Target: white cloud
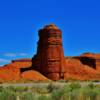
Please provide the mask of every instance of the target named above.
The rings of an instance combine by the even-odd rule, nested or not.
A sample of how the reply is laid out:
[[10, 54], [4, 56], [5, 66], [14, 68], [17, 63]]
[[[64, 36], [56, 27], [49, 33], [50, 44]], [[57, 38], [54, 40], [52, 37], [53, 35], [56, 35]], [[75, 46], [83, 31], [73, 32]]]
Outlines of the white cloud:
[[17, 56], [16, 53], [5, 53], [4, 55], [8, 57], [16, 57]]
[[21, 53], [6, 53], [3, 55], [7, 57], [11, 57], [22, 56], [27, 56], [28, 54], [23, 52]]
[[20, 56], [25, 56], [29, 54], [26, 53], [19, 53]]
[[0, 63], [9, 62], [11, 61], [6, 59], [0, 58]]

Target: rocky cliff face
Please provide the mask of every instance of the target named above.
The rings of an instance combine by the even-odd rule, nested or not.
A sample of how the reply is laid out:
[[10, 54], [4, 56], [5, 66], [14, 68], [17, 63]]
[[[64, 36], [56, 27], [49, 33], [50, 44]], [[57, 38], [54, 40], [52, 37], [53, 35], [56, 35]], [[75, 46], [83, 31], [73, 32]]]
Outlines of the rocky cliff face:
[[47, 77], [54, 80], [58, 80], [64, 77], [65, 69], [64, 69], [66, 65], [63, 51], [62, 42], [62, 33], [60, 29], [59, 29], [54, 25], [48, 25], [46, 26], [42, 29], [39, 30], [39, 39], [38, 43], [37, 54], [33, 57], [32, 62], [33, 69], [37, 70], [38, 71]]
[[39, 30], [39, 39], [37, 47], [37, 52], [32, 59], [23, 59], [13, 60], [11, 63], [4, 66], [0, 68], [0, 82], [1, 80], [8, 81], [24, 79], [33, 80], [39, 81], [38, 80], [46, 81], [49, 79], [54, 80], [58, 80], [62, 79], [67, 80], [100, 80], [100, 54], [86, 53], [83, 54], [79, 56], [71, 57], [66, 57], [65, 59], [64, 55], [62, 41], [62, 33], [60, 29], [59, 29], [54, 25], [48, 25], [44, 27], [45, 28]]
[[[65, 79], [69, 80], [67, 79], [81, 80], [100, 80], [100, 71], [99, 71], [96, 69], [90, 66], [91, 65], [94, 63], [89, 60], [88, 59], [87, 64], [85, 60], [85, 63], [82, 62], [84, 59], [84, 58], [79, 56], [77, 57], [67, 57], [66, 60], [66, 68]], [[80, 59], [83, 59], [82, 61]], [[86, 60], [87, 60], [87, 58], [85, 59]]]
[[99, 68], [100, 64], [100, 54], [89, 53], [85, 53], [77, 57], [73, 57], [80, 60], [83, 64], [88, 65], [91, 67], [93, 67], [95, 69], [100, 71], [100, 66]]
[[39, 72], [32, 70], [30, 70], [32, 65], [32, 60], [30, 59], [20, 59], [16, 60], [13, 60], [11, 63], [4, 66], [0, 67], [0, 82], [13, 81], [23, 80], [21, 79], [25, 80], [23, 79], [27, 80], [31, 80], [40, 81], [40, 80], [44, 81], [49, 80], [44, 76], [39, 73]]
[[33, 57], [32, 62], [33, 69], [37, 70], [38, 71], [47, 77], [52, 80], [69, 79], [77, 79], [81, 80], [90, 79], [100, 79], [100, 75], [99, 73], [100, 71], [97, 72], [97, 70], [99, 70], [100, 63], [99, 56], [95, 54], [89, 53], [82, 54], [81, 56], [73, 57], [68, 57], [68, 59], [65, 59], [64, 56], [62, 42], [62, 33], [60, 29], [59, 29], [54, 25], [48, 25], [41, 29], [39, 31], [39, 39], [38, 43], [37, 52], [35, 56]]

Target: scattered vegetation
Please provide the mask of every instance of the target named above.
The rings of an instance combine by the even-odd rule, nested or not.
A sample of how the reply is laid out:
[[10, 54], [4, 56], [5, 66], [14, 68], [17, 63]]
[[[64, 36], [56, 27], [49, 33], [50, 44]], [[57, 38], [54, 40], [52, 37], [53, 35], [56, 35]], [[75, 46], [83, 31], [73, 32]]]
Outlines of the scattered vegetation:
[[28, 86], [27, 87], [23, 86], [7, 86], [9, 87], [0, 86], [0, 100], [100, 100], [100, 85], [96, 85], [91, 82], [87, 84], [83, 85], [85, 84], [80, 84], [80, 82], [72, 82], [68, 83], [70, 82], [65, 83], [65, 85], [56, 84], [52, 82], [47, 85], [44, 85], [40, 87]]

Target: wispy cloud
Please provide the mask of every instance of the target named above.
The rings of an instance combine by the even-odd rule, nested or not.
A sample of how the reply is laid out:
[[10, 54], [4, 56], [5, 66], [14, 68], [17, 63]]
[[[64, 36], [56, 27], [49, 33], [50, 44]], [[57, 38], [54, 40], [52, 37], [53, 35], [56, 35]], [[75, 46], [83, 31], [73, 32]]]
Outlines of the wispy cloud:
[[20, 56], [25, 56], [29, 54], [26, 53], [19, 53]]
[[5, 65], [6, 64], [10, 63], [11, 61], [7, 59], [1, 58], [0, 59], [0, 67]]
[[0, 58], [0, 59], [0, 63], [10, 62], [11, 61], [6, 59]]
[[5, 53], [4, 56], [11, 57], [16, 57], [17, 56], [16, 53]]
[[4, 56], [8, 57], [12, 57], [21, 56], [27, 56], [29, 54], [25, 53], [5, 53]]

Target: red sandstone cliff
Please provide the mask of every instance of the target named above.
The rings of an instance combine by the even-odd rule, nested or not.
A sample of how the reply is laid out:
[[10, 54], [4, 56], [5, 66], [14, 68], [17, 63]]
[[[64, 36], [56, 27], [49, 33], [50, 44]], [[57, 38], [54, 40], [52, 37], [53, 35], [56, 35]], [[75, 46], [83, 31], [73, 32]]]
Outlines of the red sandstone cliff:
[[62, 79], [69, 80], [73, 79], [74, 80], [100, 80], [100, 54], [89, 53], [85, 53], [79, 56], [71, 57], [64, 57], [63, 47], [62, 40], [62, 33], [60, 29], [59, 29], [54, 25], [48, 25], [43, 28], [39, 30], [39, 39], [37, 48], [37, 52], [32, 59], [23, 59], [13, 60], [11, 63], [4, 66], [0, 67], [0, 81], [4, 80], [5, 81], [17, 80], [24, 79], [40, 81], [41, 80], [48, 80], [48, 78], [52, 80], [58, 80]]
[[72, 57], [68, 57], [68, 59], [65, 59], [63, 49], [62, 37], [62, 33], [60, 29], [59, 29], [54, 25], [48, 25], [43, 28], [39, 30], [39, 39], [38, 43], [37, 52], [35, 56], [33, 57], [32, 62], [33, 69], [37, 70], [38, 71], [47, 77], [52, 80], [69, 79], [90, 80], [88, 79], [100, 79], [99, 68], [100, 70], [100, 55], [98, 54], [87, 53], [80, 55], [82, 56]]
[[67, 58], [66, 61], [66, 68], [65, 79], [72, 79], [76, 80], [74, 79], [81, 80], [100, 80], [100, 72], [97, 70], [93, 68], [92, 67], [85, 64], [81, 64], [83, 63], [78, 59], [72, 58]]
[[39, 30], [39, 38], [37, 50], [37, 54], [33, 57], [32, 62], [33, 69], [37, 70], [38, 71], [50, 79], [54, 80], [58, 80], [64, 77], [63, 74], [64, 76], [66, 63], [65, 61], [63, 49], [62, 42], [62, 33], [60, 29], [59, 29], [54, 25], [48, 25]]
[[[49, 80], [44, 76], [40, 74], [40, 73], [33, 70], [34, 71], [31, 70], [27, 71], [25, 71], [29, 69], [27, 68], [30, 68], [32, 64], [32, 63], [31, 59], [20, 59], [16, 60], [13, 60], [12, 63], [8, 64], [4, 66], [0, 67], [0, 82], [10, 81], [14, 80], [17, 81], [23, 79], [31, 80], [40, 81], [40, 80], [44, 81]], [[26, 69], [24, 72], [23, 73], [23, 69]]]

